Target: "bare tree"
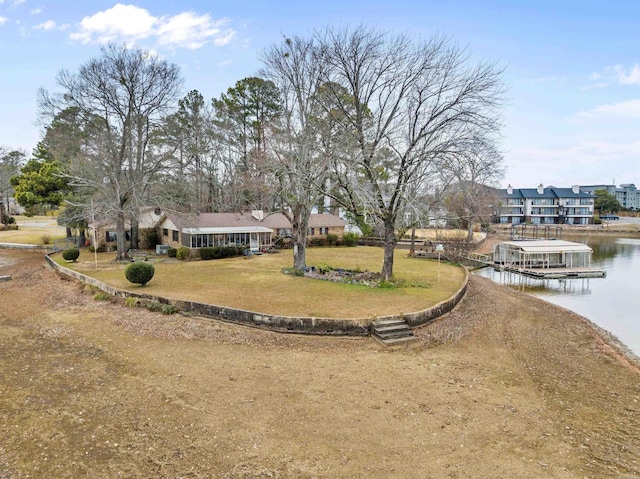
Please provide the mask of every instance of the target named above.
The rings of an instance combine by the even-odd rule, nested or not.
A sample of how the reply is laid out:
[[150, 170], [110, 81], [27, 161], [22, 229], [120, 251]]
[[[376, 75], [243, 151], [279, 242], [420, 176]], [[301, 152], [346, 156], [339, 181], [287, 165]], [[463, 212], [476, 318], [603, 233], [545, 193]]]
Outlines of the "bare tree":
[[442, 166], [449, 175], [452, 181], [444, 195], [446, 199], [447, 209], [466, 224], [467, 232], [467, 242], [472, 239], [474, 226], [476, 222], [489, 219], [492, 214], [492, 208], [495, 203], [495, 187], [498, 181], [503, 175], [502, 156], [490, 138], [472, 138], [465, 149], [462, 145], [460, 153]]
[[268, 149], [271, 156], [267, 162], [278, 184], [278, 197], [284, 214], [292, 225], [292, 234], [294, 242], [294, 269], [301, 271], [306, 267], [306, 241], [310, 215], [313, 207], [317, 201], [318, 186], [323, 184], [329, 170], [329, 163], [327, 158], [319, 154], [318, 141], [318, 131], [312, 119], [318, 100], [318, 92], [324, 78], [323, 65], [315, 40], [294, 37], [270, 48], [261, 56], [265, 66], [262, 74], [279, 88], [283, 106], [282, 118], [279, 131], [271, 135], [271, 142]]
[[396, 227], [408, 204], [415, 200], [410, 193], [423, 190], [425, 185], [468, 143], [468, 139], [494, 133], [499, 127], [497, 110], [503, 91], [500, 80], [500, 72], [492, 62], [468, 67], [468, 55], [446, 38], [434, 37], [427, 41], [415, 41], [405, 36], [395, 36], [362, 27], [354, 28], [329, 28], [316, 34], [322, 46], [323, 61], [327, 66], [326, 75], [327, 85], [340, 85], [333, 96], [333, 104], [338, 105], [345, 120], [346, 132], [353, 135], [353, 141], [357, 146], [336, 170], [342, 177], [338, 183], [349, 191], [345, 196], [355, 198], [362, 203], [368, 221], [380, 227], [384, 244], [383, 279], [392, 278], [394, 249], [397, 242]]
[[160, 119], [174, 106], [182, 84], [178, 67], [145, 51], [112, 44], [102, 48], [100, 57], [92, 59], [80, 67], [75, 75], [63, 69], [58, 76], [57, 83], [62, 90], [61, 94], [51, 96], [42, 89], [39, 96], [41, 112], [45, 117], [51, 117], [61, 110], [72, 107], [89, 122], [93, 125], [94, 133], [84, 148], [83, 161], [72, 165], [71, 173], [74, 186], [91, 188], [95, 194], [94, 199], [108, 217], [115, 218], [117, 234], [117, 260], [124, 260], [126, 251], [125, 234], [125, 219], [132, 218], [132, 244], [136, 245], [137, 233], [137, 209], [146, 202], [148, 191], [164, 167], [164, 156], [150, 154], [148, 147], [151, 134]]

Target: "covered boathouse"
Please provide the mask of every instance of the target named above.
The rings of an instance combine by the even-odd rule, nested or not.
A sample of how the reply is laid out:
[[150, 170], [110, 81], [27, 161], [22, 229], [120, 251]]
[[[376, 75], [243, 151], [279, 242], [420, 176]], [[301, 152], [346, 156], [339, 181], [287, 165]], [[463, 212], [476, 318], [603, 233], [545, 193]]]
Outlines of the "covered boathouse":
[[600, 277], [605, 276], [606, 272], [591, 267], [592, 248], [584, 244], [560, 240], [520, 240], [503, 242], [496, 245], [494, 251], [494, 265], [499, 268], [518, 272], [529, 276], [553, 278], [568, 277]]

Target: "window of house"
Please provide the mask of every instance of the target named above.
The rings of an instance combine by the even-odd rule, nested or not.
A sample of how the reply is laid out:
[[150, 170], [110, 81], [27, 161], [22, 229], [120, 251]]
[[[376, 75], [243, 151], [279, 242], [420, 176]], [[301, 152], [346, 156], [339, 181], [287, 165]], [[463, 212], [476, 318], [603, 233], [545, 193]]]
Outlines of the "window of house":
[[309, 228], [308, 231], [308, 235], [312, 236], [315, 235], [315, 228]]
[[168, 229], [164, 229], [162, 230], [163, 234], [164, 237], [168, 237]]
[[179, 232], [175, 230], [173, 230], [172, 233], [172, 240], [177, 242], [178, 240], [179, 242]]
[[117, 233], [112, 231], [106, 231], [106, 241], [109, 242], [113, 242], [117, 241]]

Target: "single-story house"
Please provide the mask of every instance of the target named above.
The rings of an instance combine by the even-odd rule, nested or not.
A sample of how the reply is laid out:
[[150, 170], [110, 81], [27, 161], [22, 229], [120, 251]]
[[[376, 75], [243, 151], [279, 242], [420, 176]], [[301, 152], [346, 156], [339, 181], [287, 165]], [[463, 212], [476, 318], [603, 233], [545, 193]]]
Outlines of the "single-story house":
[[[163, 217], [162, 211], [158, 208], [147, 207], [141, 210], [139, 215], [138, 224], [139, 248], [144, 249], [152, 247], [149, 240], [149, 235], [157, 232], [157, 226]], [[93, 235], [95, 230], [96, 245], [98, 249], [115, 249], [116, 245], [117, 233], [115, 220], [101, 220], [89, 224], [90, 235], [89, 238], [93, 244]], [[125, 219], [126, 242], [130, 240], [130, 234], [131, 224], [130, 219]]]
[[[247, 245], [253, 250], [258, 250], [271, 246], [275, 236], [285, 237], [291, 235], [292, 229], [291, 224], [282, 213], [266, 214], [257, 210], [252, 212], [234, 213], [206, 213], [184, 214], [167, 214], [161, 220], [158, 226], [158, 235], [159, 243], [175, 248], [183, 246], [192, 249], [204, 247], [230, 245]], [[308, 238], [335, 234], [340, 238], [344, 235], [346, 222], [332, 214], [311, 214], [309, 222]]]

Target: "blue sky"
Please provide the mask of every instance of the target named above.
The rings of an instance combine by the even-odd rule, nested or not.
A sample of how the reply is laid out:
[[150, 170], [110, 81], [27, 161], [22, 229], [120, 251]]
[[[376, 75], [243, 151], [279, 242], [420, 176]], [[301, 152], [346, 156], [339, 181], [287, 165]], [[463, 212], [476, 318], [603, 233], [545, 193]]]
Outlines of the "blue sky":
[[501, 0], [325, 1], [310, 2], [273, 0], [266, 2], [237, 0], [224, 2], [144, 0], [120, 3], [95, 0], [82, 2], [67, 0], [0, 0], [0, 145], [32, 151], [41, 136], [37, 121], [36, 93], [40, 86], [55, 92], [55, 77], [61, 69], [76, 71], [79, 65], [98, 55], [101, 43], [111, 40], [151, 49], [180, 66], [185, 82], [185, 93], [196, 88], [208, 99], [218, 96], [238, 80], [258, 72], [260, 51], [288, 35], [307, 35], [312, 29], [332, 25], [365, 25], [418, 37], [445, 34], [467, 49], [473, 60], [494, 60], [505, 69], [504, 78], [508, 91], [508, 103], [504, 110], [503, 149], [507, 171], [503, 183], [519, 187], [605, 183], [640, 183], [640, 1]]

